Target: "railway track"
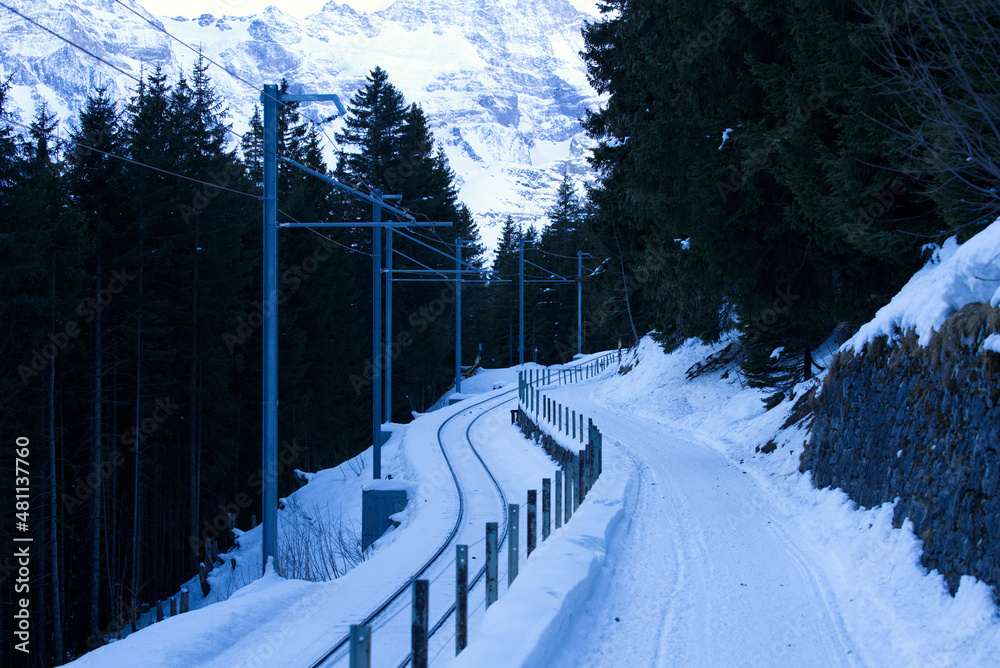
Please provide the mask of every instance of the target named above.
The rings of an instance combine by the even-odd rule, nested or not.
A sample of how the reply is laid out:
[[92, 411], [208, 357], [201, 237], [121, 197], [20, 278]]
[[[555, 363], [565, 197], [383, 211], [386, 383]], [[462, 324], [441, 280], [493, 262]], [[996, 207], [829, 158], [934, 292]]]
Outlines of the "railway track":
[[[509, 401], [518, 390], [513, 389], [473, 404], [443, 422], [437, 430], [438, 446], [444, 456], [450, 474], [458, 492], [459, 509], [449, 534], [430, 558], [420, 565], [402, 585], [358, 623], [372, 627], [373, 638], [380, 637], [379, 631], [391, 624], [405, 624], [408, 638], [410, 601], [413, 583], [416, 579], [428, 579], [433, 583], [450, 574], [454, 563], [454, 546], [458, 544], [471, 544], [483, 542], [483, 536], [470, 540], [469, 532], [462, 531], [469, 500], [466, 489], [456, 472], [453, 459], [456, 454], [453, 446], [446, 445], [445, 431], [452, 424], [469, 419], [469, 412], [487, 404], [494, 404], [469, 421], [465, 428], [465, 442], [495, 490], [496, 516], [500, 529], [498, 540], [498, 553], [507, 536], [506, 510], [507, 499], [499, 483], [494, 477], [473, 444], [470, 432], [474, 425], [492, 410]], [[329, 668], [347, 661], [349, 652], [349, 636], [345, 635], [321, 657], [311, 664], [310, 668]], [[455, 609], [453, 602], [444, 612], [438, 611], [437, 619], [431, 627], [431, 636], [442, 628]], [[470, 593], [485, 575], [485, 559], [482, 566], [469, 581]], [[411, 661], [408, 653], [399, 666], [407, 666]], [[482, 535], [484, 523], [477, 523], [478, 531]], [[476, 498], [476, 505], [483, 505], [483, 499]], [[405, 619], [398, 619], [401, 614]]]
[[[473, 426], [488, 415], [490, 411], [509, 401], [517, 392], [516, 388], [472, 404], [445, 420], [437, 430], [438, 447], [443, 455], [458, 493], [459, 507], [455, 521], [448, 535], [431, 557], [415, 570], [405, 582], [357, 624], [371, 626], [373, 638], [386, 638], [388, 626], [406, 627], [401, 631], [397, 628], [395, 635], [405, 647], [409, 646], [411, 598], [413, 582], [419, 578], [431, 581], [431, 624], [429, 634], [431, 642], [455, 611], [455, 602], [443, 609], [441, 604], [434, 605], [441, 597], [432, 593], [441, 589], [439, 582], [453, 577], [455, 545], [466, 544], [471, 547], [485, 542], [484, 522], [496, 520], [498, 524], [498, 557], [502, 558], [507, 537], [507, 498], [502, 488], [474, 446], [471, 435]], [[465, 427], [464, 441], [495, 491], [494, 503], [498, 501], [494, 516], [476, 523], [467, 531], [462, 531], [469, 499], [466, 489], [455, 470], [453, 459], [457, 452], [450, 453], [443, 434], [448, 426], [462, 419], [468, 419], [469, 413], [486, 404], [494, 404], [471, 419]], [[311, 664], [309, 668], [331, 668], [338, 665], [345, 665], [349, 657], [349, 635], [345, 635], [321, 657]], [[468, 585], [470, 600], [476, 588], [485, 576], [486, 564], [484, 559], [481, 567], [470, 578]], [[408, 650], [400, 662], [385, 662], [385, 657], [380, 658], [379, 665], [396, 665], [400, 668], [410, 665], [412, 656]], [[386, 644], [373, 641], [373, 664], [376, 650], [382, 651]], [[446, 599], [453, 600], [454, 583], [451, 579]], [[589, 363], [581, 362], [563, 366], [570, 368]], [[484, 500], [477, 496], [474, 503], [481, 506]], [[498, 573], [499, 579], [503, 580], [503, 573]]]

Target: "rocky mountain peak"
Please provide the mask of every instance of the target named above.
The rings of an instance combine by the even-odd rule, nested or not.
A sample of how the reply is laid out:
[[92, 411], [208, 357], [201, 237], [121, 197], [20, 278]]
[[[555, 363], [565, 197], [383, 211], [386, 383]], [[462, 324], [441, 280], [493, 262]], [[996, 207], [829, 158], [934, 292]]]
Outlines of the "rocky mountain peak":
[[[460, 197], [476, 216], [490, 245], [506, 215], [529, 224], [542, 224], [564, 172], [588, 177], [586, 137], [578, 120], [601, 101], [588, 84], [579, 51], [584, 47], [580, 31], [588, 16], [564, 0], [398, 0], [382, 11], [364, 13], [332, 0], [320, 12], [300, 20], [273, 6], [254, 16], [151, 17], [136, 0], [125, 0], [140, 16], [111, 0], [13, 0], [14, 8], [114, 65], [110, 67], [8, 12], [0, 10], [0, 27], [7, 38], [0, 45], [0, 76], [10, 81], [15, 113], [26, 121], [43, 99], [61, 118], [72, 121], [95, 85], [104, 84], [122, 101], [130, 95], [138, 75], [160, 65], [171, 79], [191, 68], [196, 55], [143, 19], [148, 19], [224, 66], [228, 73], [213, 67], [208, 71], [229, 107], [234, 130], [245, 131], [262, 85], [287, 79], [295, 91], [338, 93], [346, 102], [376, 65], [384, 68], [409, 101], [421, 104], [460, 181]], [[332, 107], [306, 105], [304, 112], [317, 118], [333, 113]], [[229, 73], [253, 83], [254, 90]]]

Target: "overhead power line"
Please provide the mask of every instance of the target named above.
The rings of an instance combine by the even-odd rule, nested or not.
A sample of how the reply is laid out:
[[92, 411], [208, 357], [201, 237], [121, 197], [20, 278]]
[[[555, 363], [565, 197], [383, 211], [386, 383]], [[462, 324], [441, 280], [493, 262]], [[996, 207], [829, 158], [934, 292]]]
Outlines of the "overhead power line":
[[33, 19], [4, 3], [0, 1], [0, 5], [25, 20], [51, 35], [89, 55], [93, 58], [107, 65], [136, 82], [141, 84], [141, 80], [136, 76], [124, 70], [92, 52], [84, 47], [57, 33]]
[[[343, 249], [369, 258], [373, 258], [373, 255], [351, 247], [335, 240], [311, 227], [307, 227], [306, 229], [318, 236]], [[279, 208], [278, 212], [288, 218], [293, 222], [301, 224], [301, 222], [286, 212]]]
[[[220, 185], [154, 166], [117, 154], [99, 149], [69, 137], [64, 141], [108, 157], [164, 174], [224, 191], [260, 200], [262, 196], [226, 187]], [[7, 120], [12, 124], [31, 131], [31, 127], [15, 120]]]

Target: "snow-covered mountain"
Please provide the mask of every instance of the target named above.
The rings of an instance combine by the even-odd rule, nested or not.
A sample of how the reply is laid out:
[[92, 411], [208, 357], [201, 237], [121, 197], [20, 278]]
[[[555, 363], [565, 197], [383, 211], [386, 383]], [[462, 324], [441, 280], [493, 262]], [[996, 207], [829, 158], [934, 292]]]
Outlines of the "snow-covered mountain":
[[[133, 76], [161, 64], [171, 79], [190, 69], [196, 55], [178, 40], [197, 48], [254, 87], [212, 66], [209, 73], [231, 109], [230, 119], [236, 132], [244, 131], [262, 85], [287, 79], [293, 92], [337, 93], [345, 102], [363, 83], [366, 73], [380, 65], [410, 102], [421, 103], [461, 182], [460, 198], [472, 209], [490, 246], [507, 214], [527, 223], [542, 222], [564, 171], [584, 179], [590, 172], [585, 160], [589, 144], [578, 120], [601, 100], [589, 86], [579, 53], [583, 46], [580, 30], [589, 16], [565, 0], [397, 0], [381, 12], [365, 13], [331, 0], [320, 12], [300, 20], [272, 6], [253, 16], [155, 17], [134, 0], [8, 0], [16, 10]], [[73, 119], [94, 85], [105, 83], [120, 100], [127, 97], [136, 84], [128, 76], [0, 7], [0, 76], [10, 82], [16, 110], [25, 121], [43, 99], [63, 119]], [[333, 105], [308, 105], [306, 114], [316, 118], [332, 115]], [[325, 126], [331, 138], [341, 120]]]

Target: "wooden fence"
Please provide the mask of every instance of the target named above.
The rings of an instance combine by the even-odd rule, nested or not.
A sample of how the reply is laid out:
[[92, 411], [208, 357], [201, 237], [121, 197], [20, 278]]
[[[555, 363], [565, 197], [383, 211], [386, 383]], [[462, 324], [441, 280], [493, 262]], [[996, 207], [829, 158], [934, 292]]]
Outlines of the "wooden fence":
[[[554, 400], [545, 392], [567, 384], [587, 381], [609, 368], [621, 356], [615, 351], [575, 367], [530, 369], [519, 372], [519, 405], [514, 414], [514, 421], [523, 434], [544, 449], [560, 465], [552, 478], [542, 478], [540, 502], [537, 489], [527, 491], [526, 518], [527, 527], [526, 558], [537, 548], [539, 535], [544, 542], [570, 519], [598, 478], [603, 468], [603, 440], [600, 430], [582, 414]], [[427, 668], [430, 634], [428, 604], [430, 581], [415, 580], [413, 586], [411, 647], [410, 661], [414, 668]], [[455, 654], [459, 655], [468, 644], [468, 545], [457, 545], [455, 563]], [[498, 601], [498, 522], [487, 522], [486, 527], [486, 569], [485, 608]], [[507, 524], [508, 588], [518, 576], [520, 505], [511, 503], [507, 508]], [[371, 626], [353, 625], [350, 636], [350, 668], [371, 668]]]

